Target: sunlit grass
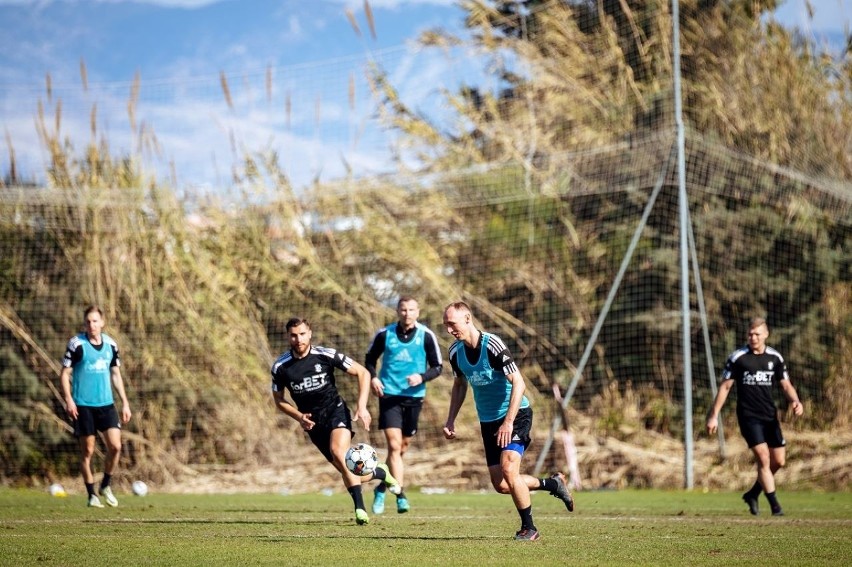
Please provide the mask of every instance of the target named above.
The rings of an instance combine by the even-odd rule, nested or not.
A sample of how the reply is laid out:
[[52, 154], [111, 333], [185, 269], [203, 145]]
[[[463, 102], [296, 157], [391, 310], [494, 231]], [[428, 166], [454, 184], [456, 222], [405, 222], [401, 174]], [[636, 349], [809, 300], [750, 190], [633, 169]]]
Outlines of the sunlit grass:
[[753, 563], [779, 565], [840, 565], [852, 562], [852, 547], [848, 538], [852, 524], [852, 493], [785, 492], [781, 497], [788, 515], [751, 517], [737, 494], [670, 491], [578, 492], [576, 512], [569, 515], [558, 501], [540, 492], [533, 500], [536, 523], [544, 537], [536, 543], [518, 543], [511, 539], [519, 521], [509, 498], [490, 493], [410, 494], [412, 512], [401, 516], [393, 512], [373, 517], [369, 526], [356, 526], [352, 518], [351, 503], [347, 495], [187, 495], [153, 494], [143, 498], [122, 495], [118, 509], [88, 509], [81, 495], [55, 499], [42, 492], [2, 490], [0, 494], [0, 565], [234, 565], [297, 564], [320, 565], [524, 565], [624, 565], [716, 565]]

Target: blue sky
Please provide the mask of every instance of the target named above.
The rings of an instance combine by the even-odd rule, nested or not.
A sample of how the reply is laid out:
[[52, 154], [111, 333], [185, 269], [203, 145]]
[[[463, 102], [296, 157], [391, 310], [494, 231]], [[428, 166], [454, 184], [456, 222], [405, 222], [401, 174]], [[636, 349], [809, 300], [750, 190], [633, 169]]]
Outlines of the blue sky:
[[[442, 113], [440, 89], [453, 89], [460, 81], [489, 81], [462, 56], [451, 59], [415, 50], [412, 40], [425, 29], [461, 30], [463, 14], [454, 0], [370, 0], [377, 36], [372, 38], [361, 0], [0, 0], [0, 122], [4, 131], [0, 146], [0, 175], [9, 171], [10, 139], [20, 176], [40, 179], [47, 159], [33, 122], [41, 100], [52, 129], [57, 103], [61, 99], [61, 136], [70, 138], [78, 150], [91, 141], [91, 114], [95, 107], [98, 135], [108, 140], [114, 153], [142, 154], [145, 168], [163, 178], [174, 172], [177, 186], [188, 189], [228, 185], [234, 157], [245, 151], [273, 150], [296, 186], [341, 176], [347, 167], [358, 174], [388, 171], [393, 139], [376, 126], [375, 110], [363, 71], [368, 60], [381, 63], [409, 105], [433, 115]], [[852, 0], [811, 0], [815, 17], [808, 17], [806, 0], [787, 0], [776, 15], [782, 23], [837, 42], [852, 19]], [[132, 120], [127, 109], [137, 72], [140, 88]], [[222, 92], [220, 72], [226, 75], [233, 105], [229, 107]], [[349, 21], [347, 10], [354, 16], [360, 35]], [[46, 75], [50, 75], [51, 97], [47, 98]], [[81, 59], [85, 64], [85, 89], [81, 71]]]

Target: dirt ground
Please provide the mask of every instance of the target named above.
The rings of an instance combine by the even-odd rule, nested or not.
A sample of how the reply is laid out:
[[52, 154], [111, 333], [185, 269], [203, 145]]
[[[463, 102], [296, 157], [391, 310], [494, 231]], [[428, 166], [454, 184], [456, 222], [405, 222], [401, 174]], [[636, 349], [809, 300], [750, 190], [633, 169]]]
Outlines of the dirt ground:
[[[682, 441], [647, 432], [631, 436], [627, 439], [601, 438], [581, 432], [574, 432], [579, 477], [571, 478], [562, 442], [554, 443], [540, 475], [550, 474], [554, 470], [561, 469], [577, 489], [681, 488], [685, 486], [684, 448]], [[189, 467], [154, 489], [165, 492], [196, 493], [300, 493], [324, 490], [335, 492], [344, 490], [339, 476], [312, 447], [304, 447], [289, 462], [283, 461], [277, 466], [250, 466]], [[787, 464], [776, 476], [784, 490], [849, 490], [852, 471], [852, 431], [834, 432], [787, 432], [788, 445]], [[425, 450], [414, 443], [406, 456], [407, 463], [405, 485], [416, 489], [439, 492], [491, 489], [478, 438], [464, 442], [443, 444]], [[717, 439], [702, 438], [695, 443], [693, 454], [693, 488], [704, 490], [744, 490], [754, 482], [755, 474], [751, 453], [738, 433], [728, 433], [723, 460]], [[525, 459], [522, 471], [532, 473], [538, 457], [534, 444]], [[384, 454], [383, 448], [377, 444], [380, 454]]]

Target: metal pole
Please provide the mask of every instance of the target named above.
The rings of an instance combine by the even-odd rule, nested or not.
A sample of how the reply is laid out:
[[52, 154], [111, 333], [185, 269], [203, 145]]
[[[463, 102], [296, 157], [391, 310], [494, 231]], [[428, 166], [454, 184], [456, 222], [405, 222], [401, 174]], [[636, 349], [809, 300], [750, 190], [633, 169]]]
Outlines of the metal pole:
[[679, 12], [679, 0], [672, 0], [674, 101], [677, 132], [677, 143], [678, 159], [677, 164], [679, 204], [679, 239], [681, 275], [682, 329], [684, 407], [684, 441], [685, 445], [684, 482], [685, 488], [692, 489], [694, 485], [693, 469], [692, 385], [689, 280], [688, 227], [688, 206], [686, 190], [685, 141], [684, 125], [682, 115], [682, 108]]

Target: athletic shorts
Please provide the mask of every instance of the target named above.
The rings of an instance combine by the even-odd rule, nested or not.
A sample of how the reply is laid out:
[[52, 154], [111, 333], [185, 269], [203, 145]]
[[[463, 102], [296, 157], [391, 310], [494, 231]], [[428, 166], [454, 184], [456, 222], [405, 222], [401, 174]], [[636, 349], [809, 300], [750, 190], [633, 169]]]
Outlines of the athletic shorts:
[[741, 433], [750, 449], [765, 442], [771, 448], [777, 448], [784, 447], [786, 443], [781, 430], [780, 423], [777, 419], [767, 420], [762, 420], [751, 418], [738, 420]]
[[320, 412], [317, 418], [317, 412], [310, 412], [315, 423], [314, 427], [307, 432], [312, 442], [326, 458], [329, 462], [333, 462], [333, 458], [330, 447], [330, 438], [331, 434], [334, 429], [343, 428], [348, 429], [353, 437], [351, 415], [349, 410], [343, 399], [338, 399], [339, 403]]
[[483, 442], [485, 450], [487, 467], [499, 465], [502, 452], [508, 450], [513, 450], [522, 455], [531, 443], [530, 432], [531, 432], [533, 415], [532, 407], [519, 409], [513, 424], [513, 434], [511, 443], [506, 448], [501, 448], [497, 443], [497, 433], [505, 418], [489, 422], [480, 422]]
[[423, 404], [423, 398], [418, 397], [400, 396], [384, 396], [379, 399], [379, 429], [397, 428], [401, 429], [403, 437], [413, 437], [416, 433], [418, 427], [419, 417]]
[[95, 435], [96, 432], [102, 432], [112, 428], [121, 428], [119, 417], [114, 404], [99, 407], [83, 406], [78, 406], [78, 416], [74, 423], [74, 435], [77, 437], [85, 437]]

